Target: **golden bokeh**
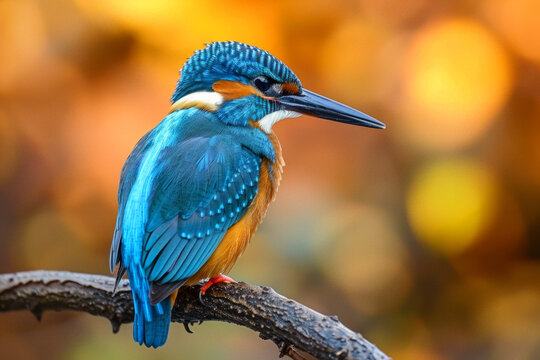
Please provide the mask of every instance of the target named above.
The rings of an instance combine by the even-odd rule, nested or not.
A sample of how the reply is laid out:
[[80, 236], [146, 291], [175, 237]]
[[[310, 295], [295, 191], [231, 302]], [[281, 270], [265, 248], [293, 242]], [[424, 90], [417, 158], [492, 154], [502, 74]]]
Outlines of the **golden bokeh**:
[[[24, 270], [53, 269], [108, 274], [108, 253], [116, 219], [118, 182], [122, 164], [139, 139], [166, 115], [182, 63], [196, 50], [215, 40], [236, 40], [264, 48], [290, 66], [306, 88], [363, 111], [388, 124], [383, 131], [303, 117], [282, 121], [274, 127], [287, 164], [277, 197], [247, 250], [230, 273], [236, 280], [265, 285], [320, 312], [337, 315], [346, 326], [361, 333], [394, 359], [513, 359], [538, 360], [540, 305], [539, 297], [540, 176], [540, 2], [536, 0], [431, 1], [365, 0], [260, 1], [132, 0], [0, 0], [0, 270], [5, 273]], [[134, 344], [129, 324], [113, 335], [105, 319], [72, 312], [47, 312], [40, 324], [27, 312], [0, 313], [0, 359], [177, 359], [275, 359], [275, 344], [260, 340], [255, 332], [228, 324], [204, 323], [187, 336], [182, 326], [173, 325], [166, 347], [149, 350]]]
[[449, 159], [428, 165], [418, 171], [414, 176], [407, 192], [407, 212], [411, 226], [420, 240], [434, 249], [444, 254], [451, 255], [461, 252], [473, 244], [492, 219], [497, 203], [496, 186], [490, 172], [480, 164], [462, 159]]
[[540, 23], [538, 20], [538, 14], [540, 14], [540, 2], [536, 0], [483, 0], [482, 5], [486, 17], [500, 33], [511, 47], [524, 58], [540, 63]]
[[506, 102], [512, 86], [512, 65], [503, 48], [493, 36], [479, 24], [471, 20], [460, 18], [450, 18], [430, 23], [413, 36], [404, 60], [403, 86], [404, 90], [402, 102], [405, 118], [403, 124], [404, 130], [412, 143], [416, 146], [438, 149], [453, 149], [467, 145], [479, 138], [495, 120], [495, 116]]

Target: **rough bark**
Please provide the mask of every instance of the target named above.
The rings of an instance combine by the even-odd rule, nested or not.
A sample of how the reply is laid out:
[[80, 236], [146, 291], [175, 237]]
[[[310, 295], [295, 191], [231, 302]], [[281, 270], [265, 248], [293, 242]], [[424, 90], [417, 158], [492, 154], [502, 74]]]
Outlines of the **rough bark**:
[[[389, 358], [374, 345], [360, 335], [344, 326], [336, 316], [325, 316], [293, 300], [283, 297], [270, 288], [241, 283], [221, 283], [211, 287], [203, 298], [203, 304], [199, 299], [199, 285], [181, 288], [172, 313], [172, 321], [183, 323], [188, 331], [190, 323], [214, 320], [233, 323], [247, 327], [259, 333], [260, 338], [272, 340], [279, 348], [280, 356], [287, 355], [295, 359], [307, 359], [313, 357], [320, 359], [349, 359], [376, 360]], [[56, 271], [33, 271], [0, 275], [0, 311], [30, 310], [39, 320], [44, 310], [68, 310], [82, 311], [109, 319], [116, 333], [121, 324], [133, 322], [133, 306], [130, 288], [127, 279], [121, 282], [115, 294], [112, 293], [114, 279], [106, 276]]]

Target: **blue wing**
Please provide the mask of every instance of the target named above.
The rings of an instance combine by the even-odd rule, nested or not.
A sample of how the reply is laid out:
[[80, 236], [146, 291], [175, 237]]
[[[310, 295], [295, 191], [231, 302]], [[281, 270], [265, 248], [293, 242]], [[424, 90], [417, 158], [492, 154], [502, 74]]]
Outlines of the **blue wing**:
[[115, 290], [118, 283], [125, 271], [123, 264], [121, 264], [121, 257], [120, 253], [121, 249], [122, 229], [125, 205], [132, 187], [137, 177], [137, 173], [141, 162], [144, 156], [145, 152], [151, 145], [150, 139], [152, 134], [152, 130], [140, 139], [124, 164], [121, 172], [118, 196], [119, 209], [110, 252], [110, 271], [113, 272], [116, 265], [120, 263], [120, 267], [115, 286]]
[[152, 283], [151, 302], [157, 303], [167, 296], [201, 268], [214, 251], [230, 226], [237, 222], [245, 213], [257, 191], [258, 180], [261, 157], [242, 146], [230, 135], [216, 135], [211, 137], [197, 137], [188, 139], [165, 149], [160, 155], [158, 174], [154, 179], [149, 202], [149, 208], [141, 262], [148, 280]]

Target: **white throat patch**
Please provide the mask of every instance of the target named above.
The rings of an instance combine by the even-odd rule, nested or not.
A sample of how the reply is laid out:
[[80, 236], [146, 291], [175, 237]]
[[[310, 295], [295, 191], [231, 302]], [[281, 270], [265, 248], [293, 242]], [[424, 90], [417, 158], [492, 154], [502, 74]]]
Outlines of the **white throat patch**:
[[272, 126], [279, 121], [286, 118], [294, 118], [300, 116], [301, 114], [297, 112], [286, 110], [279, 110], [266, 115], [258, 121], [260, 128], [265, 132], [269, 134], [272, 130]]
[[192, 107], [196, 107], [204, 110], [211, 111], [216, 111], [220, 107], [223, 102], [223, 97], [220, 93], [216, 92], [208, 91], [201, 91], [188, 94], [178, 100], [172, 104], [170, 111], [171, 112]]

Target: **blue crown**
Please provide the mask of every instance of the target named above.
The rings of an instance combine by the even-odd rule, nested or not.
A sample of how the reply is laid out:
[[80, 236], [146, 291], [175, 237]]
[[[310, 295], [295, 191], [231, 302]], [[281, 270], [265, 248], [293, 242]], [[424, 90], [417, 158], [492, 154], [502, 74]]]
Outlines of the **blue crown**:
[[247, 83], [256, 77], [262, 75], [266, 76], [280, 83], [289, 82], [296, 84], [301, 89], [301, 84], [297, 76], [282, 62], [266, 51], [250, 45], [232, 41], [226, 42], [214, 42], [208, 45], [204, 49], [198, 50], [189, 58], [180, 71], [181, 76], [171, 100], [173, 102], [190, 93], [197, 91], [210, 91], [214, 82], [220, 80], [229, 80]]

